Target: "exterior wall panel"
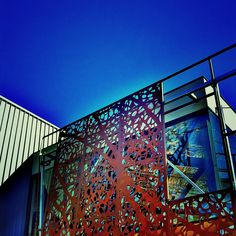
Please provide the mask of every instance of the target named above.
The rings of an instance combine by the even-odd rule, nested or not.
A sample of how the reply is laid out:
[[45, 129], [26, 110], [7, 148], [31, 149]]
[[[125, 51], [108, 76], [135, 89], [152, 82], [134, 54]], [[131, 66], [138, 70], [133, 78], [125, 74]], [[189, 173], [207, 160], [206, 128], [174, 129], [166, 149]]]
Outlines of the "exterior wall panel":
[[40, 122], [41, 121], [37, 120], [36, 121], [35, 127], [36, 125], [35, 129], [37, 130], [35, 130], [34, 145], [34, 151], [32, 152], [36, 152], [38, 150], [38, 146], [40, 141], [39, 139], [40, 135]]
[[20, 112], [17, 108], [16, 110], [15, 119], [13, 130], [15, 130], [15, 132], [12, 136], [14, 137], [14, 139], [11, 144], [12, 144], [12, 147], [10, 149], [10, 159], [9, 157], [10, 161], [9, 172], [9, 176], [13, 173], [12, 170], [13, 170], [12, 165], [16, 166], [15, 165], [16, 159], [16, 155], [14, 155], [14, 151], [17, 149], [15, 148], [15, 149], [13, 148], [16, 147], [17, 141], [17, 133], [18, 133], [17, 131], [19, 126]]
[[[45, 135], [45, 125], [42, 121], [41, 123], [41, 136], [44, 137]], [[45, 147], [44, 142], [45, 144], [45, 139], [41, 142], [40, 140], [39, 149]]]
[[30, 137], [33, 137], [31, 140], [29, 148], [29, 151], [28, 156], [31, 155], [29, 154], [34, 152], [35, 135], [36, 133], [36, 121], [32, 116], [32, 121], [31, 132]]
[[17, 169], [21, 164], [23, 160], [24, 150], [25, 145], [24, 147], [25, 142], [26, 130], [27, 122], [28, 118], [28, 114], [25, 113], [23, 117], [22, 124], [22, 128], [20, 136], [21, 136], [20, 138], [18, 158], [17, 165]]
[[5, 111], [6, 103], [3, 103], [0, 99], [0, 129], [1, 131], [3, 119]]
[[[0, 97], [0, 185], [7, 180], [10, 175], [31, 155], [35, 152], [39, 151], [42, 138], [48, 134], [59, 129], [57, 127], [35, 115], [32, 113], [1, 96]], [[57, 139], [55, 134], [51, 134], [44, 142], [43, 148], [56, 143]]]
[[[0, 133], [0, 160], [1, 162], [3, 158], [2, 151], [3, 153], [3, 148], [5, 140], [6, 133], [8, 122], [7, 123], [9, 112], [10, 106], [7, 104], [5, 104], [4, 113], [3, 112], [4, 116], [2, 119], [2, 121]], [[0, 166], [0, 170], [1, 172], [1, 168]], [[3, 104], [0, 105], [3, 106]]]
[[[10, 118], [10, 114], [11, 108], [9, 104], [6, 108], [6, 117], [4, 117], [2, 131], [3, 131], [1, 135], [2, 137], [2, 142], [0, 158], [1, 159], [0, 172], [0, 180], [1, 182], [4, 175], [4, 170], [6, 159], [6, 153], [7, 147], [9, 142], [8, 141], [10, 129], [10, 124], [9, 120]], [[7, 143], [6, 144], [6, 145], [3, 144]]]
[[18, 155], [20, 146], [21, 134], [22, 127], [23, 121], [24, 113], [20, 112], [20, 111], [19, 109], [18, 123], [15, 133], [16, 138], [14, 147], [12, 151], [13, 151], [12, 160], [11, 173], [9, 174], [12, 174], [16, 169], [18, 161]]
[[[6, 156], [7, 157], [9, 156], [10, 157], [12, 148], [13, 148], [14, 138], [14, 125], [17, 121], [17, 119], [14, 119], [14, 117], [16, 112], [16, 108], [13, 108], [13, 112], [11, 113], [12, 115], [10, 121], [10, 128], [9, 137], [7, 141], [8, 141]], [[2, 181], [3, 181], [8, 178], [11, 161], [11, 159], [12, 158], [6, 158], [5, 162], [3, 175], [2, 177]]]
[[30, 115], [28, 115], [27, 120], [25, 132], [24, 148], [23, 150], [24, 150], [22, 157], [22, 162], [26, 160], [28, 156], [27, 157], [28, 153], [29, 145], [30, 131], [31, 121], [30, 117], [31, 119]]

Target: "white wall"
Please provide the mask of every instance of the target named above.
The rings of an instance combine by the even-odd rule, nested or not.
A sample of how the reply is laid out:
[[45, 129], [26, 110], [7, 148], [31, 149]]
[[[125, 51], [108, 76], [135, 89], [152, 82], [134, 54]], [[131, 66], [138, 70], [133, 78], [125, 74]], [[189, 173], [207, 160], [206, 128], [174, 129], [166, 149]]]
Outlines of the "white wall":
[[[30, 112], [7, 99], [1, 96], [0, 97], [0, 185], [33, 153], [39, 151], [41, 143], [42, 137], [59, 129], [59, 128]], [[44, 143], [44, 147], [49, 146], [57, 142], [58, 136], [58, 131], [46, 138]]]
[[[232, 131], [236, 130], [236, 114], [235, 112], [225, 100], [221, 97], [220, 98], [220, 104], [221, 104], [224, 116], [225, 123]], [[216, 106], [215, 97], [213, 96], [211, 96], [207, 98], [208, 107], [217, 115]], [[206, 90], [206, 94], [209, 94], [213, 92], [213, 88], [211, 87], [207, 87]]]

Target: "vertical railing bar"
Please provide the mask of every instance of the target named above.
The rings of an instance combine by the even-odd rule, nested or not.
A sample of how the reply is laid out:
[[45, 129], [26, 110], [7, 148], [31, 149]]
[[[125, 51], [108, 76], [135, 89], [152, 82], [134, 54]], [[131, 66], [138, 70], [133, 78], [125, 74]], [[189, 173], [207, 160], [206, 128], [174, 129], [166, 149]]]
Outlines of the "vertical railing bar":
[[42, 234], [43, 219], [44, 211], [44, 173], [43, 156], [42, 151], [44, 147], [44, 136], [41, 140], [41, 142], [39, 154], [39, 162], [40, 180], [40, 190], [39, 207], [39, 218], [38, 231], [38, 235], [41, 236]]
[[231, 153], [228, 137], [224, 134], [226, 134], [226, 125], [225, 123], [224, 116], [220, 102], [220, 93], [218, 83], [215, 79], [213, 64], [211, 59], [208, 60], [210, 69], [212, 84], [213, 89], [215, 97], [216, 107], [218, 112], [218, 116], [220, 123], [220, 127], [222, 135], [223, 145], [224, 150], [230, 178], [231, 185], [234, 191], [236, 191], [236, 180], [234, 168], [234, 165]]

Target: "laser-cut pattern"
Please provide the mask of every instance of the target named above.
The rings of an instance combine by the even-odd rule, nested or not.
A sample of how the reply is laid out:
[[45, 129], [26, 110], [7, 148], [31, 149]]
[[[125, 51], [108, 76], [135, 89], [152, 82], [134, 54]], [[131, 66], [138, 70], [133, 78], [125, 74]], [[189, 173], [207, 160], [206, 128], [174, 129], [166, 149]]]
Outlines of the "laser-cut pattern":
[[197, 196], [185, 198], [186, 199], [175, 200], [170, 202], [170, 208], [169, 212], [170, 222], [169, 228], [173, 235], [177, 235], [181, 236], [188, 235], [235, 235], [235, 212], [233, 204], [235, 200], [231, 191], [227, 190], [222, 190], [220, 191], [203, 194]]
[[142, 235], [149, 234], [164, 233], [164, 225], [167, 213], [165, 209], [166, 189], [166, 169], [164, 143], [164, 129], [161, 84], [155, 84], [125, 98], [66, 127], [59, 144], [58, 153], [58, 158], [55, 164], [54, 177], [48, 200], [44, 228], [44, 235], [134, 235], [138, 233]]
[[168, 202], [167, 197], [167, 181], [164, 140], [163, 108], [160, 84], [155, 84], [123, 99], [86, 117], [67, 126], [62, 132], [54, 168], [54, 173], [46, 208], [43, 235], [65, 235], [69, 236], [76, 235], [167, 235], [215, 235], [227, 233], [231, 235], [235, 234], [234, 219], [235, 214], [232, 204], [232, 195], [230, 191], [221, 191]]

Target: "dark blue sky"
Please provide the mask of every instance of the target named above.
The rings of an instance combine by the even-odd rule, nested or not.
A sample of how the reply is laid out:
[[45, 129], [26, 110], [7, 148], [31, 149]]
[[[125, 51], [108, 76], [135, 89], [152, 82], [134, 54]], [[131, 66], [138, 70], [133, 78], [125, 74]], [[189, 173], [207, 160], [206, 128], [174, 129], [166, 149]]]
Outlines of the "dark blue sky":
[[[228, 0], [171, 1], [147, 0], [106, 0], [83, 0], [64, 1], [0, 0], [0, 94], [53, 123], [62, 126], [98, 109], [164, 77], [227, 46], [236, 42], [236, 0]], [[235, 90], [236, 84], [235, 79], [231, 81], [232, 91], [227, 91], [228, 97]]]

